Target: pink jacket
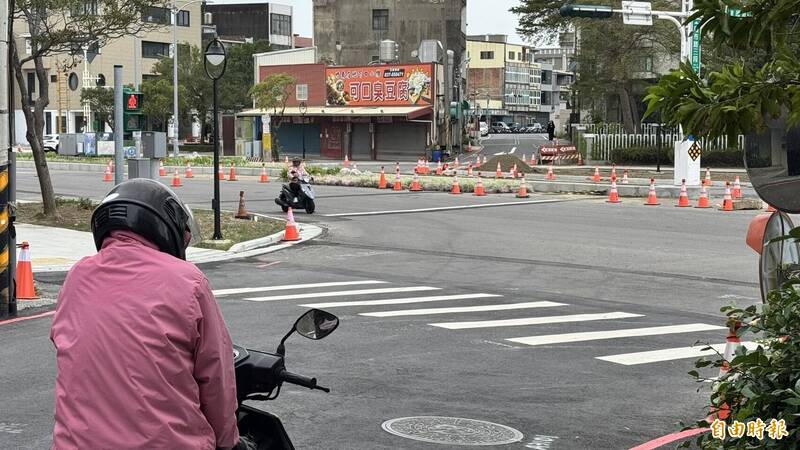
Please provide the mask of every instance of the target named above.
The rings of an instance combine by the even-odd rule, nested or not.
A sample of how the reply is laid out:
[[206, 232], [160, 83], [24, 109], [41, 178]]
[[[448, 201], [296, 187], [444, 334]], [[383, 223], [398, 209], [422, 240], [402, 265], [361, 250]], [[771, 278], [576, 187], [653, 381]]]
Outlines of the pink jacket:
[[155, 246], [134, 233], [118, 231], [111, 234], [97, 254], [83, 259], [70, 271], [60, 292], [50, 337], [56, 347], [58, 372], [56, 382], [53, 449], [208, 449], [233, 447], [239, 440], [235, 414], [237, 403], [231, 339], [207, 279], [196, 266], [157, 250]]

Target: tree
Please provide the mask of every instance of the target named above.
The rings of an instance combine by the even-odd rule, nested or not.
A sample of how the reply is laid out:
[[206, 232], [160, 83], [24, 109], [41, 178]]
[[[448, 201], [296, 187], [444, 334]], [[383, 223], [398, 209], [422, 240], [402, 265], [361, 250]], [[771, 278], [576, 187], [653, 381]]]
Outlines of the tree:
[[[555, 33], [566, 31], [571, 26], [579, 30], [580, 39], [576, 56], [578, 77], [573, 87], [579, 94], [582, 105], [604, 104], [609, 97], [618, 99], [621, 118], [625, 129], [632, 132], [640, 117], [638, 105], [645, 92], [640, 86], [646, 82], [641, 76], [646, 70], [645, 60], [657, 62], [677, 53], [679, 48], [677, 31], [673, 25], [658, 20], [651, 26], [635, 26], [623, 25], [619, 17], [604, 20], [567, 18], [561, 16], [558, 9], [567, 2], [563, 0], [523, 0], [520, 6], [510, 9], [519, 16], [519, 32], [530, 39], [547, 40]], [[653, 9], [676, 9], [677, 5], [667, 1], [653, 2]], [[580, 3], [598, 3], [592, 0]]]
[[[32, 149], [43, 202], [43, 214], [53, 217], [57, 214], [54, 192], [45, 157], [43, 144], [44, 112], [49, 103], [49, 79], [43, 58], [55, 55], [67, 55], [67, 66], [72, 68], [77, 62], [75, 55], [79, 52], [81, 46], [95, 44], [101, 47], [110, 41], [121, 37], [138, 33], [159, 26], [141, 20], [144, 13], [152, 7], [166, 5], [162, 0], [18, 0], [14, 4], [13, 19], [26, 24], [30, 39], [31, 52], [19, 52], [16, 38], [10, 43], [11, 63], [19, 92], [27, 129], [26, 137]], [[29, 96], [27, 81], [23, 68], [26, 63], [33, 63], [36, 82], [39, 87], [39, 96], [35, 100]]]
[[[253, 99], [256, 107], [268, 113], [271, 109], [276, 115], [283, 116], [287, 102], [290, 97], [292, 88], [296, 82], [295, 78], [288, 74], [284, 73], [276, 73], [267, 76], [262, 81], [255, 85], [250, 89], [249, 94]], [[271, 132], [272, 146], [272, 159], [277, 160], [279, 157], [276, 136], [276, 132]], [[273, 121], [272, 126], [276, 131], [280, 126], [280, 121]], [[280, 109], [280, 113], [276, 112]]]
[[81, 103], [85, 102], [89, 104], [90, 108], [94, 113], [96, 118], [100, 124], [101, 128], [107, 123], [114, 130], [113, 114], [114, 110], [114, 94], [113, 89], [102, 87], [95, 87], [93, 88], [83, 88], [81, 91]]
[[[143, 81], [141, 89], [144, 100], [142, 106], [142, 112], [151, 122], [154, 128], [162, 130], [167, 128], [169, 120], [173, 113], [173, 81], [162, 78]], [[181, 85], [178, 90], [179, 96], [179, 112], [185, 109], [185, 102], [182, 100], [185, 96], [183, 87]]]
[[728, 2], [723, 3], [715, 0], [696, 0], [695, 12], [688, 20], [700, 19], [705, 34], [709, 34], [714, 49], [733, 53], [732, 61], [701, 78], [688, 64], [682, 64], [679, 69], [661, 78], [660, 83], [649, 90], [647, 115], [659, 112], [666, 123], [683, 126], [685, 132], [697, 136], [717, 137], [723, 135], [732, 137], [764, 129], [766, 119], [786, 114], [789, 126], [800, 125], [800, 63], [796, 56], [800, 47], [800, 36], [796, 30], [800, 0], [754, 0], [745, 6], [731, 3], [730, 7], [739, 7], [743, 13], [735, 17], [728, 14]]
[[219, 84], [219, 95], [220, 109], [233, 112], [251, 104], [251, 100], [248, 93], [254, 84], [254, 65], [253, 54], [272, 51], [268, 41], [261, 40], [232, 46], [227, 49], [227, 66], [223, 78], [224, 82]]

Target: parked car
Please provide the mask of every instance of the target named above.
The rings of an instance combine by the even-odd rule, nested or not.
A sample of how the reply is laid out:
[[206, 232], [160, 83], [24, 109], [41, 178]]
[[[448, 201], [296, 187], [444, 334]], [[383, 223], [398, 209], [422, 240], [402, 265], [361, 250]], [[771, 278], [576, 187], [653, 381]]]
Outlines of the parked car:
[[494, 122], [492, 125], [492, 132], [497, 133], [510, 133], [511, 131], [510, 127], [505, 123], [503, 122]]
[[44, 148], [45, 152], [58, 152], [59, 144], [59, 134], [47, 134], [43, 136], [43, 140]]
[[489, 127], [487, 123], [482, 121], [481, 121], [479, 125], [480, 133], [481, 136], [487, 136], [489, 133]]
[[534, 123], [526, 128], [527, 132], [530, 133], [543, 133], [544, 129], [541, 124], [537, 123]]
[[524, 132], [525, 127], [518, 123], [512, 123], [508, 124], [510, 130], [514, 133], [520, 133]]

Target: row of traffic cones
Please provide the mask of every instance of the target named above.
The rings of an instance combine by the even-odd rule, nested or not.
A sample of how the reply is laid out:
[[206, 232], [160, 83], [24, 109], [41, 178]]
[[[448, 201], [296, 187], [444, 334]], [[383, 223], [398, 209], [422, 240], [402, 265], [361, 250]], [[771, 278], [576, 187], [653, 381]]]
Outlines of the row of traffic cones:
[[[181, 187], [182, 184], [178, 169], [175, 167], [171, 184], [172, 187]], [[270, 181], [264, 164], [262, 164], [262, 169], [259, 178], [259, 183], [267, 183]], [[231, 163], [228, 179], [228, 181], [239, 181], [236, 175], [235, 166]], [[189, 163], [187, 165], [185, 172], [185, 178], [194, 178], [193, 171]], [[218, 178], [222, 181], [226, 180], [224, 172], [222, 168], [220, 168], [218, 174]], [[162, 164], [159, 170], [159, 176], [166, 176], [166, 170]], [[110, 172], [107, 168], [106, 174], [110, 177]], [[105, 181], [112, 181], [110, 180], [104, 180]]]
[[[701, 187], [701, 192], [695, 207], [704, 209], [711, 208], [706, 185], [704, 183]], [[647, 201], [646, 200], [645, 206], [657, 206], [661, 204], [658, 201], [655, 186], [655, 180], [651, 178]], [[733, 211], [733, 200], [730, 187], [730, 181], [726, 186], [726, 190], [724, 195], [722, 209], [724, 211]], [[691, 207], [686, 187], [685, 180], [682, 180], [681, 189], [678, 202], [677, 207]], [[616, 190], [616, 183], [612, 180], [612, 192]]]

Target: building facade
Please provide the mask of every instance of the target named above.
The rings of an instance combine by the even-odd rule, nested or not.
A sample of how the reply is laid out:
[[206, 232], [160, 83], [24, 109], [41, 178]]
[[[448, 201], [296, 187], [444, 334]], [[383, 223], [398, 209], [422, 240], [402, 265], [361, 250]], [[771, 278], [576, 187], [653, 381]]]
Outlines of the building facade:
[[418, 59], [413, 54], [419, 47], [422, 40], [432, 39], [441, 41], [444, 50], [454, 50], [457, 67], [463, 60], [466, 49], [466, 0], [444, 0], [437, 2], [426, 0], [314, 0], [314, 42], [318, 46], [321, 59], [338, 65], [349, 66], [365, 65], [378, 60], [380, 40], [394, 40], [398, 45], [398, 63], [419, 63]]
[[[78, 65], [64, 67], [64, 61], [73, 60], [73, 54], [54, 55], [44, 58], [44, 67], [47, 72], [49, 105], [45, 111], [44, 134], [98, 131], [92, 117], [87, 118], [79, 97], [83, 88], [102, 86], [114, 88], [114, 65], [123, 65], [123, 84], [138, 86], [145, 77], [152, 73], [153, 66], [160, 58], [171, 56], [172, 38], [171, 11], [166, 8], [152, 8], [143, 21], [161, 25], [157, 29], [134, 36], [126, 36], [112, 41], [102, 48], [89, 48], [85, 59], [82, 50], [76, 50], [75, 59]], [[186, 44], [196, 46], [201, 46], [201, 6], [196, 2], [177, 13], [177, 40], [179, 45]], [[26, 122], [21, 108], [20, 93], [16, 82], [14, 82], [15, 108], [15, 142], [26, 146]], [[30, 35], [25, 20], [17, 20], [14, 24], [15, 41], [22, 59], [30, 52]], [[23, 65], [23, 76], [27, 79], [28, 95], [35, 99], [41, 91], [32, 61]]]
[[259, 2], [235, 3], [210, 1], [204, 4], [203, 11], [211, 14], [211, 25], [220, 39], [236, 41], [261, 40], [270, 42], [273, 50], [283, 50], [293, 48], [294, 44], [293, 21], [293, 7], [270, 2]]
[[467, 51], [469, 59], [469, 70], [467, 80], [467, 90], [470, 100], [471, 110], [483, 120], [489, 123], [498, 121], [528, 125], [536, 123], [541, 101], [541, 66], [534, 62], [533, 49], [527, 45], [508, 43], [506, 35], [481, 35], [467, 37]]

